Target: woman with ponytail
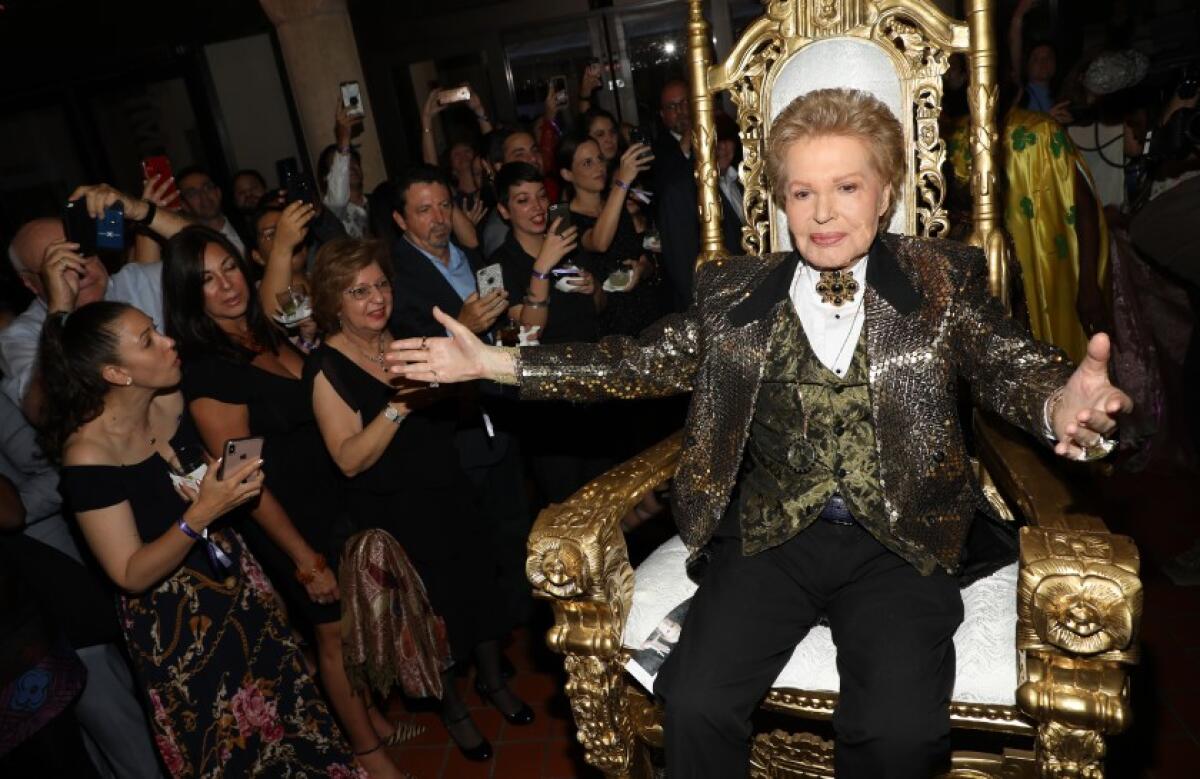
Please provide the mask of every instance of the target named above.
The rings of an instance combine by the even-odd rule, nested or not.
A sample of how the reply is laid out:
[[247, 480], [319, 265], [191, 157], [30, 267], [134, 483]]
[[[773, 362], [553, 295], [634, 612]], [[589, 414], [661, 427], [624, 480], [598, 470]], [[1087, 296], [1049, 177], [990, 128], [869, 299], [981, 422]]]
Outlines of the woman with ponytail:
[[290, 776], [300, 768], [314, 776], [364, 777], [307, 675], [271, 586], [226, 517], [234, 509], [257, 498], [262, 488], [261, 460], [249, 462], [219, 479], [220, 461], [211, 464], [204, 475], [193, 470], [189, 452], [199, 452], [199, 440], [183, 414], [179, 359], [172, 340], [156, 332], [150, 318], [134, 307], [114, 302], [95, 302], [70, 313], [50, 313], [41, 340], [41, 367], [47, 394], [42, 446], [50, 457], [62, 463], [61, 488], [96, 559], [118, 588], [122, 627], [136, 673], [144, 687], [160, 755], [172, 777]]

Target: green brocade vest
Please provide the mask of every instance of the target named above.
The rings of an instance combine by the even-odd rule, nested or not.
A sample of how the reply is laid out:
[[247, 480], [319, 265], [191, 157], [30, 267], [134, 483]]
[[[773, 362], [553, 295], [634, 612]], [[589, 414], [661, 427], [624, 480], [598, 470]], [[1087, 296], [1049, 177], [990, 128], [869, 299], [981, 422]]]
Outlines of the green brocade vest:
[[[749, 555], [786, 542], [815, 521], [831, 495], [840, 493], [858, 522], [893, 550], [879, 479], [878, 455], [872, 417], [865, 325], [858, 340], [848, 373], [841, 378], [824, 366], [813, 352], [790, 298], [778, 304], [747, 446], [746, 464], [740, 490], [740, 523], [744, 554]], [[852, 305], [843, 316], [853, 316]]]

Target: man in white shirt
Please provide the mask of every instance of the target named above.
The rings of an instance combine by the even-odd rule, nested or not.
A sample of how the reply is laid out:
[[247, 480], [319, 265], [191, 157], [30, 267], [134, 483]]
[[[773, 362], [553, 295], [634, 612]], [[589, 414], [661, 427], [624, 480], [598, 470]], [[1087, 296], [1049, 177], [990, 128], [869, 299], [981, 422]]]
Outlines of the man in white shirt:
[[190, 166], [180, 171], [176, 179], [182, 205], [185, 213], [193, 217], [200, 223], [220, 233], [230, 241], [241, 253], [245, 254], [245, 244], [231, 220], [222, 212], [222, 191], [212, 179], [208, 172], [196, 166]]
[[[0, 333], [0, 389], [33, 419], [41, 393], [31, 393], [42, 326], [49, 312], [71, 312], [83, 305], [100, 300], [125, 302], [138, 307], [153, 319], [157, 327], [163, 327], [161, 280], [161, 262], [127, 264], [111, 276], [97, 257], [78, 255], [78, 245], [66, 240], [61, 219], [38, 218], [20, 227], [8, 249], [9, 260], [24, 284], [36, 297], [25, 311]], [[89, 212], [96, 213], [119, 201], [123, 204], [126, 222], [145, 225], [164, 238], [169, 238], [189, 223], [184, 217], [103, 185], [78, 188], [70, 199], [86, 198]]]

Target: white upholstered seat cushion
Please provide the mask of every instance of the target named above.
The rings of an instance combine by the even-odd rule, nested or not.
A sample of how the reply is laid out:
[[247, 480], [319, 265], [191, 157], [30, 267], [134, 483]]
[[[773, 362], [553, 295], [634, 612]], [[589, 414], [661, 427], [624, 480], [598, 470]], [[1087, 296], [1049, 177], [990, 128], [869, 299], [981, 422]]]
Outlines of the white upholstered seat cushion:
[[[1018, 670], [1018, 655], [1015, 647], [1017, 562], [963, 589], [964, 620], [955, 636], [957, 670], [953, 696], [954, 702], [1006, 705], [1015, 705]], [[697, 587], [686, 575], [685, 564], [688, 550], [677, 536], [661, 546], [637, 568], [633, 603], [624, 633], [624, 646], [639, 649], [672, 609], [693, 595]], [[836, 692], [839, 688], [835, 649], [828, 626], [813, 627], [798, 647], [772, 687], [816, 692], [825, 691]], [[632, 660], [625, 667], [648, 690], [652, 689], [654, 677]]]

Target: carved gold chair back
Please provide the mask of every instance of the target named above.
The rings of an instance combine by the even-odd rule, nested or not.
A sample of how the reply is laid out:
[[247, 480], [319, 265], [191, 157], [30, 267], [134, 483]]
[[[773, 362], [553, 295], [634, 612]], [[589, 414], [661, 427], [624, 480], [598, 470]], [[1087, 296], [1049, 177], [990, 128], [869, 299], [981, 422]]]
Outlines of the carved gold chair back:
[[900, 120], [914, 152], [907, 159], [907, 173], [890, 231], [938, 238], [948, 232], [943, 165], [947, 152], [938, 130], [944, 79], [951, 54], [962, 53], [968, 59], [973, 169], [973, 230], [970, 241], [987, 252], [993, 293], [1005, 301], [1004, 246], [997, 222], [994, 149], [996, 137], [995, 105], [997, 95], [992, 0], [967, 0], [967, 21], [950, 20], [931, 0], [765, 0], [763, 15], [750, 24], [722, 63], [711, 63], [709, 26], [702, 13], [703, 0], [690, 0], [689, 63], [702, 239], [699, 263], [723, 256], [713, 97], [727, 91], [735, 107], [744, 154], [738, 173], [744, 187], [742, 249], [751, 254], [792, 249], [782, 209], [774, 201], [765, 174], [765, 149], [773, 120], [795, 97], [821, 87], [850, 87], [869, 91], [890, 107]]

